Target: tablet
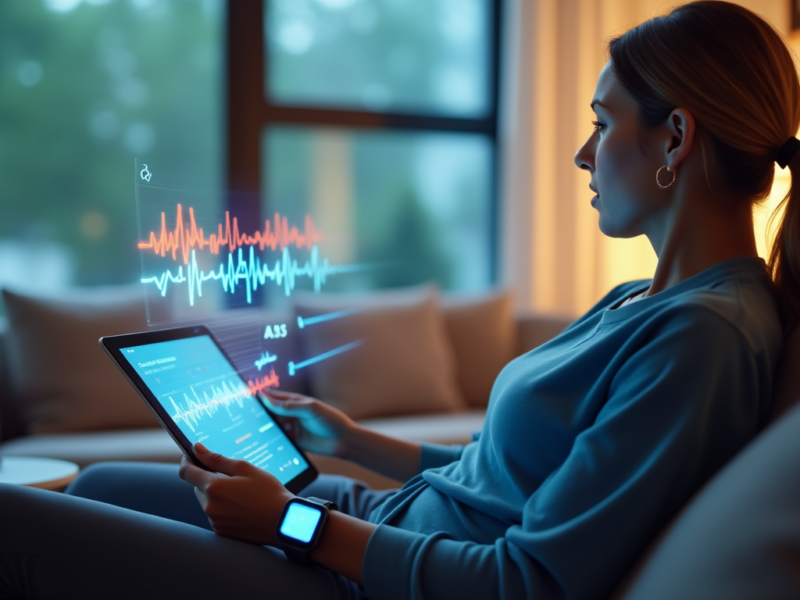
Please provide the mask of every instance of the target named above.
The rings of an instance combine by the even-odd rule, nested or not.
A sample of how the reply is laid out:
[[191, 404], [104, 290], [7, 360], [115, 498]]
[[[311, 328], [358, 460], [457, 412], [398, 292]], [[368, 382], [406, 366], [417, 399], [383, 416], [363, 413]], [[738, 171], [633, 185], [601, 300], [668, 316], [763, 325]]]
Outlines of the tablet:
[[293, 493], [298, 492], [316, 478], [317, 472], [301, 450], [289, 439], [267, 408], [252, 392], [210, 332], [203, 326], [181, 328], [105, 337], [100, 339], [101, 345], [127, 377], [175, 441], [195, 464], [206, 469], [194, 456], [193, 444], [199, 441], [212, 451], [231, 458], [245, 460], [272, 474]]

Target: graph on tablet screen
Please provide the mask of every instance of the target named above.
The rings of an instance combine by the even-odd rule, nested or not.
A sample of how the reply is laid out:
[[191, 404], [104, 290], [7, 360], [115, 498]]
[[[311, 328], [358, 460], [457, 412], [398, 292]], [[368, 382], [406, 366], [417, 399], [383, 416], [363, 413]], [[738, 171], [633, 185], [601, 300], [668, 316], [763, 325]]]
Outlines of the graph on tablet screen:
[[272, 473], [284, 484], [307, 468], [307, 463], [291, 444], [280, 427], [275, 423], [253, 395], [256, 390], [277, 387], [279, 382], [273, 371], [257, 381], [244, 383], [210, 337], [206, 335], [121, 349], [122, 354], [142, 379], [164, 409], [191, 443], [199, 441], [211, 450], [232, 458], [244, 460]]

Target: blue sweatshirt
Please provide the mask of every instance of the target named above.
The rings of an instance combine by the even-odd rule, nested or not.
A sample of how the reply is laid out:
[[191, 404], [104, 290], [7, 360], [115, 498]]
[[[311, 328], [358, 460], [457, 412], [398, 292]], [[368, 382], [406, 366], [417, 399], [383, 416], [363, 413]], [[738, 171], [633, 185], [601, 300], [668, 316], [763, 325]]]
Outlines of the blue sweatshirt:
[[597, 599], [609, 595], [649, 542], [696, 490], [755, 435], [769, 408], [773, 373], [782, 344], [781, 328], [764, 263], [760, 258], [742, 257], [725, 261], [660, 293], [616, 309], [623, 299], [649, 287], [649, 280], [620, 285], [555, 339], [511, 362], [499, 375], [492, 390], [483, 430], [465, 447], [423, 445], [420, 473], [374, 511], [369, 520], [379, 525], [369, 541], [363, 564], [364, 590], [370, 599], [473, 598]]

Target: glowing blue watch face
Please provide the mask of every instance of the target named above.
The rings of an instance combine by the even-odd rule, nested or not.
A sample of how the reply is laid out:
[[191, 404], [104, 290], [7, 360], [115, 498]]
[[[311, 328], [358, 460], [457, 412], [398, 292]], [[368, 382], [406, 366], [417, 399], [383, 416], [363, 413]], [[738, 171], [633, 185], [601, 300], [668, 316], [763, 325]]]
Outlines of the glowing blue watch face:
[[306, 505], [298, 503], [291, 503], [288, 508], [286, 515], [281, 525], [280, 530], [281, 534], [292, 538], [304, 543], [309, 543], [312, 539], [317, 526], [322, 516], [322, 510], [310, 507]]

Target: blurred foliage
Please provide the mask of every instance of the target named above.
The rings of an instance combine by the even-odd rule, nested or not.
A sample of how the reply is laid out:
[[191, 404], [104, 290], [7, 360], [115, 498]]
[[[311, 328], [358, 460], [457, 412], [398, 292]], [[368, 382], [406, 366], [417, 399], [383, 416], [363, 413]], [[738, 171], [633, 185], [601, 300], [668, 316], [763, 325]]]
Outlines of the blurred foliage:
[[444, 289], [451, 289], [453, 277], [452, 266], [453, 259], [444, 253], [439, 242], [440, 237], [434, 224], [426, 213], [417, 196], [412, 189], [405, 189], [400, 194], [389, 219], [392, 225], [386, 232], [386, 236], [371, 236], [372, 247], [361, 249], [360, 254], [371, 258], [372, 262], [383, 267], [375, 269], [372, 278], [377, 287], [398, 287], [414, 285], [432, 281], [437, 283]]
[[340, 106], [379, 111], [388, 110], [467, 117], [483, 117], [489, 108], [489, 60], [490, 0], [270, 0], [267, 4], [269, 59], [267, 69], [267, 94], [277, 103]]
[[[393, 287], [433, 281], [450, 290], [478, 289], [490, 285], [491, 269], [492, 149], [490, 140], [482, 135], [437, 133], [430, 131], [351, 131], [329, 128], [272, 126], [263, 134], [262, 163], [266, 212], [281, 211], [297, 222], [307, 213], [328, 218], [320, 223], [332, 240], [333, 258], [373, 266], [365, 272], [330, 278], [326, 291]], [[266, 0], [266, 27], [268, 51], [264, 92], [274, 103], [475, 118], [483, 118], [490, 106], [491, 0]], [[270, 294], [270, 301], [281, 301], [279, 294]]]
[[[134, 157], [146, 162], [158, 181], [207, 190], [220, 189], [223, 164], [224, 0], [1, 0], [0, 5], [0, 244], [16, 244], [19, 250], [47, 243], [74, 257], [75, 271], [70, 282], [84, 285], [132, 282], [140, 276], [134, 191]], [[483, 135], [422, 132], [357, 132], [297, 127], [271, 127], [264, 132], [263, 161], [265, 218], [277, 210], [299, 224], [308, 211], [318, 217], [328, 177], [319, 147], [321, 133], [334, 131], [342, 143], [338, 164], [344, 172], [344, 233], [332, 230], [353, 261], [392, 265], [330, 281], [329, 290], [362, 289], [410, 284], [432, 279], [447, 289], [475, 289], [489, 284], [491, 177], [491, 142]], [[357, 108], [414, 110], [477, 117], [486, 109], [489, 52], [485, 26], [487, 0], [268, 0], [271, 82], [279, 96], [301, 103], [350, 104]], [[301, 53], [303, 23], [314, 28]], [[324, 232], [329, 224], [318, 219]]]
[[[282, 126], [268, 129], [263, 136], [262, 157], [265, 215], [277, 211], [300, 223], [307, 212], [318, 222], [322, 203], [328, 216], [332, 210], [341, 211], [341, 218], [321, 223], [330, 243], [323, 243], [322, 250], [347, 257], [349, 262], [372, 266], [363, 272], [332, 277], [326, 285], [326, 291], [350, 291], [403, 286], [432, 281], [447, 290], [475, 290], [490, 286], [491, 143], [481, 135], [398, 131], [362, 131]], [[335, 162], [335, 177], [330, 177], [330, 160]], [[270, 301], [281, 302], [280, 294], [270, 294]]]
[[0, 3], [0, 238], [10, 238], [31, 243], [54, 242], [69, 249], [76, 257], [75, 284], [131, 282], [139, 277], [133, 176], [135, 156], [145, 161], [157, 172], [201, 188], [219, 188], [221, 171], [222, 25], [222, 0], [112, 0], [88, 3], [47, 0], [5, 0]]

